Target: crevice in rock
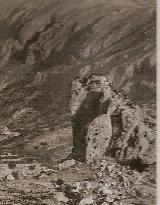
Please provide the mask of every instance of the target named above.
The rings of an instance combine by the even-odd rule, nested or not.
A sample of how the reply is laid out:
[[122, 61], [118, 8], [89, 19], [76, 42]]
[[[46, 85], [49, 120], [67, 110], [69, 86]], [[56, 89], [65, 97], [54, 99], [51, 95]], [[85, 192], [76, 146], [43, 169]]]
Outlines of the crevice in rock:
[[116, 154], [119, 149], [120, 151], [120, 148], [119, 148], [117, 140], [119, 140], [122, 134], [123, 130], [122, 118], [121, 113], [122, 110], [117, 108], [110, 117], [111, 117], [112, 129], [112, 137], [110, 143], [110, 148], [107, 150], [106, 155], [109, 155], [113, 157], [116, 157]]
[[142, 173], [143, 172], [150, 166], [148, 165], [143, 163], [141, 159], [137, 158], [138, 159], [132, 160], [129, 164], [129, 165], [131, 168], [132, 169]]

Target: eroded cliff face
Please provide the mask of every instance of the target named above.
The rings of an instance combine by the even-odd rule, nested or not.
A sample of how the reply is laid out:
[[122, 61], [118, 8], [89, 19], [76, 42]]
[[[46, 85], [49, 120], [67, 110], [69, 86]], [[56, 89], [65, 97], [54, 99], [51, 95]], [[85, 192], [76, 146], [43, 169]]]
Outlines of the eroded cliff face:
[[73, 133], [73, 154], [76, 159], [89, 162], [88, 163], [103, 159], [108, 155], [116, 158], [120, 163], [141, 168], [145, 168], [145, 165], [153, 164], [155, 161], [155, 150], [154, 143], [155, 145], [154, 125], [150, 122], [145, 117], [139, 106], [136, 106], [130, 99], [114, 90], [105, 76], [85, 76], [73, 81], [72, 88], [72, 96], [70, 105], [72, 113]]

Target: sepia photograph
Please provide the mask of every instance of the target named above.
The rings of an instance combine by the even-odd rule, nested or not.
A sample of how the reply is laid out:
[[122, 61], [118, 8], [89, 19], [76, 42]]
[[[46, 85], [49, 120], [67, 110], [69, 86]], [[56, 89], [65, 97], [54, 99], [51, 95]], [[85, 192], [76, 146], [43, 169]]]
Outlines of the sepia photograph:
[[156, 150], [157, 115], [156, 110], [156, 35], [157, 9], [156, 0], [0, 0], [0, 205], [153, 205], [157, 205]]

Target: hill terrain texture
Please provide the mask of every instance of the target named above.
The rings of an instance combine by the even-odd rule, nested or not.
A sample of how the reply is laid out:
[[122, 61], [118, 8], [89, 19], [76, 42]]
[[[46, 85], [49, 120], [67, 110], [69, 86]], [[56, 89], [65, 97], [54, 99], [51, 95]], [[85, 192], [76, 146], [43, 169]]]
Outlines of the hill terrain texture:
[[156, 125], [155, 121], [156, 117], [156, 6], [154, 1], [122, 0], [117, 1], [99, 0], [36, 0], [17, 1], [13, 7], [0, 2], [3, 6], [0, 11], [0, 129], [0, 204], [5, 205], [13, 204], [62, 205], [130, 205], [134, 204], [145, 205], [154, 205], [156, 200], [155, 165], [156, 167], [155, 149], [156, 139], [155, 135]]

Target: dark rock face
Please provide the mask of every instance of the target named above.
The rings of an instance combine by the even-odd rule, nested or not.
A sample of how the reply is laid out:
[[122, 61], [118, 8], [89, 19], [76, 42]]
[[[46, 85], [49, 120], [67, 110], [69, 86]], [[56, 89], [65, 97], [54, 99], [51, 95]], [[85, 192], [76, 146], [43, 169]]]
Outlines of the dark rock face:
[[116, 158], [119, 162], [133, 166], [139, 166], [142, 164], [151, 164], [155, 162], [154, 153], [154, 142], [155, 138], [153, 130], [149, 128], [149, 123], [145, 122], [144, 115], [140, 108], [132, 103], [128, 98], [113, 90], [107, 78], [103, 76], [91, 76], [89, 77], [83, 77], [74, 81], [72, 85], [72, 96], [70, 105], [72, 113], [73, 133], [73, 147], [74, 145], [73, 153], [76, 159], [89, 162], [97, 161], [96, 160], [105, 158], [106, 155], [110, 155]]

